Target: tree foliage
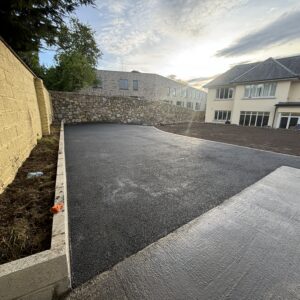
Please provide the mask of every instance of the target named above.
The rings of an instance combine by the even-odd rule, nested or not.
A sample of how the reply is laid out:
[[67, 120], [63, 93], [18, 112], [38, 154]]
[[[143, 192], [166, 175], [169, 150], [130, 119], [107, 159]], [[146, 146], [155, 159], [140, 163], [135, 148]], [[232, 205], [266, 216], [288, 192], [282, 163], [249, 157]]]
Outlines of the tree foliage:
[[[8, 43], [31, 68], [39, 77], [43, 78], [48, 88], [57, 90], [68, 91], [77, 90], [95, 82], [95, 73], [94, 69], [98, 60], [102, 54], [96, 43], [93, 30], [89, 26], [80, 23], [78, 19], [70, 17], [72, 12], [80, 5], [93, 5], [95, 0], [0, 0], [0, 34]], [[56, 65], [48, 69], [40, 65], [38, 54], [43, 45], [55, 47], [57, 51], [55, 58]], [[68, 21], [66, 17], [69, 17], [69, 23]]]
[[98, 48], [94, 37], [94, 33], [90, 27], [80, 23], [77, 19], [72, 18], [69, 26], [63, 26], [62, 30], [57, 40], [57, 44], [58, 48], [56, 56], [55, 55], [56, 66], [53, 67], [47, 70], [44, 79], [45, 83], [48, 88], [53, 90], [70, 91], [78, 90], [96, 83], [96, 76], [94, 68], [96, 67], [97, 61], [101, 54], [101, 52]]
[[75, 51], [69, 53], [61, 53], [56, 57], [57, 65], [48, 69], [45, 76], [44, 80], [47, 87], [52, 90], [67, 91], [71, 91], [78, 90], [85, 87], [90, 86], [96, 79], [95, 71], [86, 57], [79, 52]]
[[80, 23], [78, 19], [74, 18], [71, 18], [69, 26], [63, 25], [57, 39], [56, 45], [58, 46], [58, 52], [71, 53], [76, 52], [80, 53], [86, 57], [88, 61], [92, 66], [96, 65], [98, 59], [102, 54], [96, 43], [93, 30], [89, 26]]
[[75, 10], [79, 5], [90, 5], [94, 4], [94, 0], [13, 0], [0, 0], [0, 34], [16, 52], [28, 52], [39, 51], [43, 41], [48, 45], [56, 45], [56, 39], [64, 25], [64, 18]]

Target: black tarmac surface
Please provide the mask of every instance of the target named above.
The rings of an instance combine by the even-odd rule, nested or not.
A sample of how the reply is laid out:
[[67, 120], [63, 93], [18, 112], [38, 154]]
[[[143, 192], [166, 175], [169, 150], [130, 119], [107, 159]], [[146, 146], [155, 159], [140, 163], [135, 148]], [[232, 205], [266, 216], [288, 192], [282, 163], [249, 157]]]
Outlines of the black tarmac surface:
[[300, 264], [300, 250], [299, 246], [300, 238], [300, 201], [300, 169], [281, 167], [215, 208], [197, 218], [168, 235], [119, 263], [110, 270], [95, 277], [71, 292], [67, 298], [69, 300], [92, 300], [96, 299], [107, 300], [117, 299], [144, 300], [155, 300], [159, 299], [168, 300], [180, 299], [191, 300], [213, 300], [217, 299], [238, 300], [299, 300]]
[[67, 125], [65, 131], [70, 237], [72, 280], [73, 286], [77, 286], [94, 276], [108, 269], [118, 262], [140, 250], [184, 224], [216, 206], [268, 174], [282, 165], [300, 168], [300, 158], [291, 156], [250, 149], [171, 134], [151, 127], [102, 124]]

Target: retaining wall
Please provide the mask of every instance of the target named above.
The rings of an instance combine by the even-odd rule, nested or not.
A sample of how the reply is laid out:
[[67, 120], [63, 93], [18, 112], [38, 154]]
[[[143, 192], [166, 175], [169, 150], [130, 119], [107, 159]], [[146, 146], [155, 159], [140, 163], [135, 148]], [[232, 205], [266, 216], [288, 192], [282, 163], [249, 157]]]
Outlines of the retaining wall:
[[32, 149], [43, 134], [50, 134], [50, 126], [52, 119], [51, 105], [48, 93], [43, 84], [42, 80], [38, 79], [30, 70], [6, 44], [0, 38], [0, 194], [4, 189], [13, 179], [18, 169], [29, 155]]
[[107, 122], [141, 124], [153, 125], [160, 124], [167, 124], [194, 121], [204, 121], [204, 112], [196, 112], [190, 109], [181, 107], [158, 101], [141, 100], [133, 97], [111, 96], [87, 95], [78, 93], [64, 92], [58, 92], [50, 91], [53, 107], [54, 117], [54, 121], [58, 123], [62, 120], [66, 123], [99, 122]]
[[71, 288], [70, 277], [69, 251], [68, 238], [68, 225], [67, 202], [64, 141], [64, 129], [62, 124], [60, 135], [57, 170], [55, 193], [55, 202], [64, 202], [64, 209], [53, 216], [52, 231], [51, 248], [33, 255], [7, 263], [0, 265], [0, 300], [10, 300], [14, 299], [31, 300], [53, 300], [58, 299]]

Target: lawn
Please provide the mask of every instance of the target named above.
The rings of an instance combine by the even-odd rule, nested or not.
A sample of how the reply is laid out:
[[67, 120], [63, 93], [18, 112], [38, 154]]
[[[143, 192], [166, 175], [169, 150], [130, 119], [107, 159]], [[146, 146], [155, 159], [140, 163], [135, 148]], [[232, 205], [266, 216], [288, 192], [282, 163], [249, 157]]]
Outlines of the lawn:
[[243, 146], [259, 149], [300, 156], [300, 130], [273, 129], [269, 128], [247, 127], [232, 125], [215, 124], [205, 123], [198, 123], [186, 123], [156, 126], [160, 129], [169, 132], [192, 137], [221, 142]]

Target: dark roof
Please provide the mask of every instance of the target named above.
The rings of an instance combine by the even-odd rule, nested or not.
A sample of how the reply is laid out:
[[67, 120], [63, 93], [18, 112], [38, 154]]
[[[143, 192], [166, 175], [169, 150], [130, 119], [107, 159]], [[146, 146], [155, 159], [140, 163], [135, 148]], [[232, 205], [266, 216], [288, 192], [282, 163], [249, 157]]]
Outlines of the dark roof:
[[241, 83], [246, 83], [262, 81], [278, 80], [289, 79], [300, 79], [300, 56], [294, 56], [278, 59], [270, 58], [264, 61], [248, 64], [236, 65], [231, 69], [216, 78], [203, 87], [211, 87], [222, 86]]
[[296, 107], [300, 106], [300, 102], [280, 102], [276, 104], [275, 105], [275, 106], [280, 107]]

